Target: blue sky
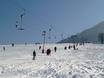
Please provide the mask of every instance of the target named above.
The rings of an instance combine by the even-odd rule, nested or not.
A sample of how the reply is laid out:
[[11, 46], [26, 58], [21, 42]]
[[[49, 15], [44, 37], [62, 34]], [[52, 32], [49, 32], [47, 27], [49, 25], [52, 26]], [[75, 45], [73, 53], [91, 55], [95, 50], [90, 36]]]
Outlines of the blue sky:
[[[0, 0], [0, 42], [5, 42], [3, 43], [12, 42], [20, 43], [23, 42], [42, 42], [42, 35], [41, 35], [43, 30], [47, 31], [46, 36], [46, 41], [49, 42], [53, 42], [58, 41], [62, 39], [62, 37], [65, 38], [69, 36], [80, 32], [86, 29], [91, 27], [100, 22], [104, 21], [104, 0]], [[25, 30], [24, 31], [20, 31], [15, 28], [16, 21], [20, 21], [20, 14], [23, 13], [23, 8], [27, 9], [26, 10], [26, 13], [23, 18], [23, 26]], [[52, 29], [51, 34], [51, 38], [50, 40], [48, 39], [49, 35], [49, 31], [48, 31], [51, 26]]]

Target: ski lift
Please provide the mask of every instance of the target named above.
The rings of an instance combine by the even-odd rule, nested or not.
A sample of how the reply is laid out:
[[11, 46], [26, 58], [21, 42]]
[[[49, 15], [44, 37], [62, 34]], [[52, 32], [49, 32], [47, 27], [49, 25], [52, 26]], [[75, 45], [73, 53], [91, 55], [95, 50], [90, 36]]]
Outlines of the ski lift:
[[24, 13], [20, 14], [20, 25], [18, 25], [18, 21], [16, 21], [16, 25], [15, 25], [17, 29], [22, 31], [23, 30], [24, 30], [22, 23], [23, 21], [23, 16], [25, 15], [25, 11], [26, 11], [23, 7], [23, 12]]
[[15, 25], [17, 29], [18, 27], [17, 23], [16, 25]]
[[51, 28], [49, 28], [49, 33], [51, 30]]
[[48, 31], [49, 33], [49, 38], [48, 36], [49, 41], [51, 41], [51, 37], [52, 25], [50, 25], [50, 27]]
[[21, 31], [25, 29], [23, 28], [18, 28], [18, 30], [22, 30]]
[[18, 28], [18, 21], [16, 21], [16, 23], [15, 27]]
[[50, 41], [51, 37], [51, 28], [49, 28], [49, 36], [48, 38]]

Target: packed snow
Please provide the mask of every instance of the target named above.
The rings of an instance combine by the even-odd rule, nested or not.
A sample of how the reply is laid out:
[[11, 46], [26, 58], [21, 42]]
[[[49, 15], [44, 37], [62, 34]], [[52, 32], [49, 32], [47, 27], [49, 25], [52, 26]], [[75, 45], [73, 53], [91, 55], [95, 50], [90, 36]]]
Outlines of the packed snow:
[[[39, 46], [41, 45], [42, 47], [42, 44], [26, 44], [28, 45], [22, 44], [15, 44], [13, 48], [11, 45], [0, 45], [0, 78], [104, 78], [104, 45], [102, 44], [94, 44], [88, 43], [84, 45], [79, 45], [77, 46], [78, 50], [73, 50], [73, 48], [64, 50], [65, 45], [67, 48], [69, 45], [73, 45], [74, 44], [70, 44], [66, 43], [68, 44], [45, 44], [45, 52], [49, 47], [51, 50], [51, 54], [47, 56], [46, 53], [42, 53], [42, 49], [39, 50]], [[36, 52], [36, 59], [34, 60], [32, 60], [33, 56], [33, 51], [35, 50]], [[54, 49], [55, 45], [57, 47], [57, 51], [55, 53]], [[3, 46], [5, 46], [5, 50], [3, 50]]]

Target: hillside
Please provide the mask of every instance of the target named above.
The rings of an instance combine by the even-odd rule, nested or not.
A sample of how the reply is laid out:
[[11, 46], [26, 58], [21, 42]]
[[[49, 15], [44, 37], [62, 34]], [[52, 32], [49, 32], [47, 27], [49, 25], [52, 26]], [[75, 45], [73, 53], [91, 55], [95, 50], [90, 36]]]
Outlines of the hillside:
[[99, 33], [104, 33], [104, 21], [102, 22], [101, 22], [95, 25], [91, 28], [85, 30], [77, 34], [72, 36], [60, 41], [60, 43], [74, 42], [84, 42], [82, 41], [87, 42], [96, 43], [100, 42], [98, 41], [98, 37]]

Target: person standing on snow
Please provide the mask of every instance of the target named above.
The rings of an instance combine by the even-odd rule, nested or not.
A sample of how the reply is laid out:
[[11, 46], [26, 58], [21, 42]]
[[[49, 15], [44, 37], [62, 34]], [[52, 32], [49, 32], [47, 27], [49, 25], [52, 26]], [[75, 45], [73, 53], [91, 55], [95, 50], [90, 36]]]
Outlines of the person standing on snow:
[[56, 53], [57, 48], [55, 45], [54, 50]]
[[3, 51], [5, 51], [5, 46], [3, 46]]
[[35, 49], [33, 52], [33, 60], [35, 60], [36, 54]]

